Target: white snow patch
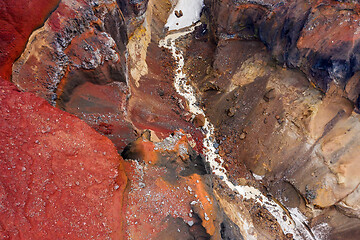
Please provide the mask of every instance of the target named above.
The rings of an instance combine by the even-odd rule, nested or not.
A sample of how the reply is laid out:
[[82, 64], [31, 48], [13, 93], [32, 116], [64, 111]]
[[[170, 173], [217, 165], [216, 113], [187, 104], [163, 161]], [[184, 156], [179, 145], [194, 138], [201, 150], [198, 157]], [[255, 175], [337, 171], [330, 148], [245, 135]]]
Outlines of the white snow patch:
[[[173, 11], [169, 16], [166, 24], [165, 27], [167, 27], [169, 31], [181, 29], [189, 26], [197, 22], [200, 18], [201, 11], [204, 5], [203, 0], [179, 0]], [[179, 18], [175, 15], [175, 11], [179, 11], [181, 10], [183, 14], [184, 15]]]
[[306, 225], [308, 222], [306, 216], [305, 216], [300, 212], [298, 208], [288, 208], [288, 209], [295, 224], [302, 238], [300, 239], [313, 240], [320, 240], [322, 239], [314, 238], [308, 230], [306, 226]]
[[324, 240], [328, 238], [329, 233], [331, 229], [331, 228], [328, 224], [324, 222], [317, 225], [312, 228], [312, 232], [313, 232], [316, 238], [316, 239], [320, 240]]
[[264, 176], [258, 175], [254, 173], [252, 173], [253, 177], [257, 180], [262, 180]]

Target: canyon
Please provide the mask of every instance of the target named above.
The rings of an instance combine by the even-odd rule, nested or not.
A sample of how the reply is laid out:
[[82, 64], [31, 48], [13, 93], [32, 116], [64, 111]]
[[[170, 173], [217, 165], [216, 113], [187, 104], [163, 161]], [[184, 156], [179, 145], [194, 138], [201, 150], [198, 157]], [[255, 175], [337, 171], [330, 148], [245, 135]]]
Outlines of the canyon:
[[260, 0], [29, 0], [7, 0], [0, 3], [0, 113], [0, 239], [264, 239], [357, 240], [360, 235], [360, 81], [360, 4], [355, 1], [319, 0], [314, 1]]

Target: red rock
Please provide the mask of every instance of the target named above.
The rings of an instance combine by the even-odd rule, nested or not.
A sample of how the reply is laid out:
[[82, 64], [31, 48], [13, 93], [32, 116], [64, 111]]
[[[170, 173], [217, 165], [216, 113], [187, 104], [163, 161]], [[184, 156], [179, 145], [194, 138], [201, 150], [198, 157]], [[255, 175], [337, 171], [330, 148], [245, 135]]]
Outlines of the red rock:
[[57, 0], [9, 0], [0, 2], [0, 22], [1, 26], [0, 33], [0, 77], [9, 80], [11, 75], [11, 71], [12, 65], [16, 58], [18, 58], [22, 52], [29, 37], [33, 30], [41, 26], [51, 11], [56, 8], [57, 4], [61, 1]]
[[80, 118], [96, 130], [110, 139], [116, 146], [120, 153], [126, 145], [136, 139], [133, 127], [126, 119], [125, 115], [127, 87], [124, 83], [113, 83], [105, 85], [98, 85], [87, 82], [74, 90], [69, 101], [64, 106], [64, 110]]
[[0, 238], [5, 239], [119, 239], [122, 234], [121, 212], [123, 192], [127, 181], [122, 164], [122, 160], [111, 141], [99, 134], [80, 120], [56, 108], [52, 107], [44, 100], [29, 93], [20, 92], [10, 83], [0, 79], [0, 154]]
[[[172, 224], [177, 235], [176, 239], [189, 239], [188, 232], [189, 230], [191, 238], [200, 239], [201, 234], [207, 238], [212, 235], [219, 238], [219, 219], [221, 215], [218, 211], [214, 196], [206, 183], [206, 176], [200, 166], [193, 169], [190, 166], [194, 160], [190, 149], [186, 135], [181, 130], [161, 142], [153, 143], [146, 139], [140, 138], [133, 142], [125, 154], [124, 158], [128, 159], [125, 163], [125, 168], [129, 178], [129, 183], [126, 190], [126, 204], [123, 211], [127, 211], [124, 220], [125, 225], [124, 230], [127, 239], [172, 239], [173, 234], [167, 223], [170, 219], [177, 219], [178, 221]], [[185, 163], [183, 159], [187, 159]]]

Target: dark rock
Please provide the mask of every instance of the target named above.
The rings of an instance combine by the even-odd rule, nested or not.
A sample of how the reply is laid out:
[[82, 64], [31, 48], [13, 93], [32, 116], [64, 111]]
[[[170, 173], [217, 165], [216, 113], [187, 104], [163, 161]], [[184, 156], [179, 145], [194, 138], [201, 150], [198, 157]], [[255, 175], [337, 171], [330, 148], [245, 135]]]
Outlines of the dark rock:
[[160, 97], [164, 96], [165, 93], [164, 92], [162, 89], [159, 89], [158, 92], [159, 96], [162, 96]]
[[201, 88], [201, 91], [211, 91], [209, 90], [219, 91], [220, 89], [221, 88], [213, 83], [209, 82], [205, 82]]
[[179, 18], [183, 16], [183, 14], [182, 10], [177, 11], [179, 10], [175, 10], [175, 14], [177, 18]]
[[229, 117], [233, 117], [234, 116], [236, 112], [236, 108], [234, 107], [232, 107], [227, 110], [227, 114]]
[[264, 97], [263, 97], [266, 102], [270, 102], [269, 101], [274, 99], [276, 95], [274, 89], [272, 89], [268, 90], [265, 94]]

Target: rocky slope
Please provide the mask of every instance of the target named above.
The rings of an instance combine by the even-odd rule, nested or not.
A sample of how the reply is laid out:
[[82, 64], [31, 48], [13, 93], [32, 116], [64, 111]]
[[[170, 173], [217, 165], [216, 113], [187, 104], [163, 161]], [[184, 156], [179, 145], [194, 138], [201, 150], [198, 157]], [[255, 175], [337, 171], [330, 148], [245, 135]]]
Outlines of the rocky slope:
[[[359, 136], [358, 29], [359, 4], [351, 1], [229, 1], [207, 0], [201, 13], [202, 1], [146, 0], [60, 0], [41, 3], [41, 10], [35, 11], [38, 1], [24, 1], [23, 5], [2, 2], [0, 10], [5, 29], [0, 32], [0, 74], [0, 102], [2, 115], [0, 127], [0, 237], [7, 239], [232, 239], [357, 239], [360, 233], [359, 192]], [[24, 23], [23, 19], [29, 14], [32, 18]]]
[[97, 238], [95, 239], [120, 238], [123, 233], [120, 218], [124, 191], [127, 180], [122, 163], [122, 159], [109, 139], [100, 135], [83, 122], [77, 118], [50, 106], [45, 100], [28, 93], [19, 92], [12, 84], [1, 79], [0, 101], [1, 107], [0, 133], [1, 137], [0, 152], [1, 156], [0, 169], [0, 190], [1, 222], [0, 235], [2, 239], [48, 239], [61, 238], [82, 239]]

